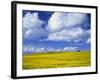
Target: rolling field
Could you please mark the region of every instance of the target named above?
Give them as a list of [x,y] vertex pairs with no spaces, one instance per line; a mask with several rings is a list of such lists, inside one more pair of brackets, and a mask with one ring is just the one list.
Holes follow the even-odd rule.
[[90,51],[81,51],[79,52],[48,52],[44,53],[30,54],[24,54],[23,57],[23,69],[41,69],[46,68],[44,69],[49,68],[57,68],[72,67],[77,67],[90,66],[90,62],[91,64],[90,59],[91,61],[90,56]]

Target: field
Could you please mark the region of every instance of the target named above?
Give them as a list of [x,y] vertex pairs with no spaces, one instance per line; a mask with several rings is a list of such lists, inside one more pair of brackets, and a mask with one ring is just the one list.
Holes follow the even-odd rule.
[[46,68],[44,69],[49,68],[57,68],[72,67],[77,67],[90,66],[90,62],[91,64],[90,59],[91,61],[90,56],[90,51],[82,51],[78,52],[50,52],[44,53],[30,54],[23,54],[23,69],[41,69]]

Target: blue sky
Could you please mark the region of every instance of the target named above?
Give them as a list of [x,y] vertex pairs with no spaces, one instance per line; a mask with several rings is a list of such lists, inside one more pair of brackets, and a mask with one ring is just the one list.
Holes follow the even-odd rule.
[[90,37],[91,25],[90,27],[91,21],[91,14],[87,13],[81,13],[63,12],[55,12],[39,11],[27,10],[23,10],[23,42],[23,53],[31,53],[53,51],[69,51],[86,50],[90,50],[90,44],[91,46]]

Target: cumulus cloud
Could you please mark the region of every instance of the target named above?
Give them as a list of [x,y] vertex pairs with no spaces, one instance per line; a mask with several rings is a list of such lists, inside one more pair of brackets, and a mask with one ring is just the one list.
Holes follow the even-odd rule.
[[87,15],[86,14],[78,13],[67,13],[59,12],[55,12],[51,17],[48,22],[48,28],[50,31],[51,32],[55,32],[60,30],[64,28],[74,27],[79,25],[83,23],[85,23],[83,22],[87,20]]
[[[48,19],[48,23],[47,23],[42,20],[40,20],[37,12],[33,13],[29,13],[25,14],[25,16],[23,18],[23,37],[26,38],[36,40],[40,40],[42,41],[47,40],[60,41],[58,40],[63,41],[75,41],[75,42],[79,41],[83,38],[88,39],[90,36],[90,32],[91,31],[82,29],[81,24],[85,23],[86,20],[88,20],[87,15],[82,13],[71,13],[57,12],[53,13],[49,20]],[[42,28],[42,25],[46,24],[47,24],[46,30]],[[44,39],[45,36],[48,39]]]
[[48,22],[48,29],[51,33],[49,35],[47,40],[60,41],[58,40],[63,41],[79,41],[84,38],[85,39],[89,38],[90,36],[90,31],[89,30],[85,30],[81,27],[82,25],[83,24],[84,24],[87,19],[88,19],[86,14],[78,13],[69,13],[55,12],[51,17]]
[[45,24],[45,22],[39,19],[38,13],[34,12],[36,13],[29,13],[25,14],[25,16],[23,18],[23,35],[25,38],[32,39],[37,39],[41,37],[46,36],[47,33],[46,32],[41,26]]
[[49,35],[48,40],[58,40],[56,41],[61,40],[68,41],[69,40],[73,40],[78,38],[81,37],[84,31],[79,27],[79,28],[70,29],[69,31],[69,29],[65,29],[58,32],[52,33]]
[[87,31],[82,29],[79,27],[78,28],[68,29],[62,30],[58,32],[52,33],[48,36],[48,40],[59,41],[76,41],[74,42],[79,41],[83,38],[88,38],[90,35]]

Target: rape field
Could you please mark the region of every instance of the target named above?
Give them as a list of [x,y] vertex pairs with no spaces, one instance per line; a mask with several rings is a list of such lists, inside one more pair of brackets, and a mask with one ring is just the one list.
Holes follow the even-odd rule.
[[23,61],[22,59],[23,64],[22,65],[23,69],[40,69],[53,68],[57,68],[72,67],[79,67],[90,66],[91,64],[90,51],[82,51],[78,52],[47,52],[43,53],[29,54],[23,54],[23,59],[22,57]]

